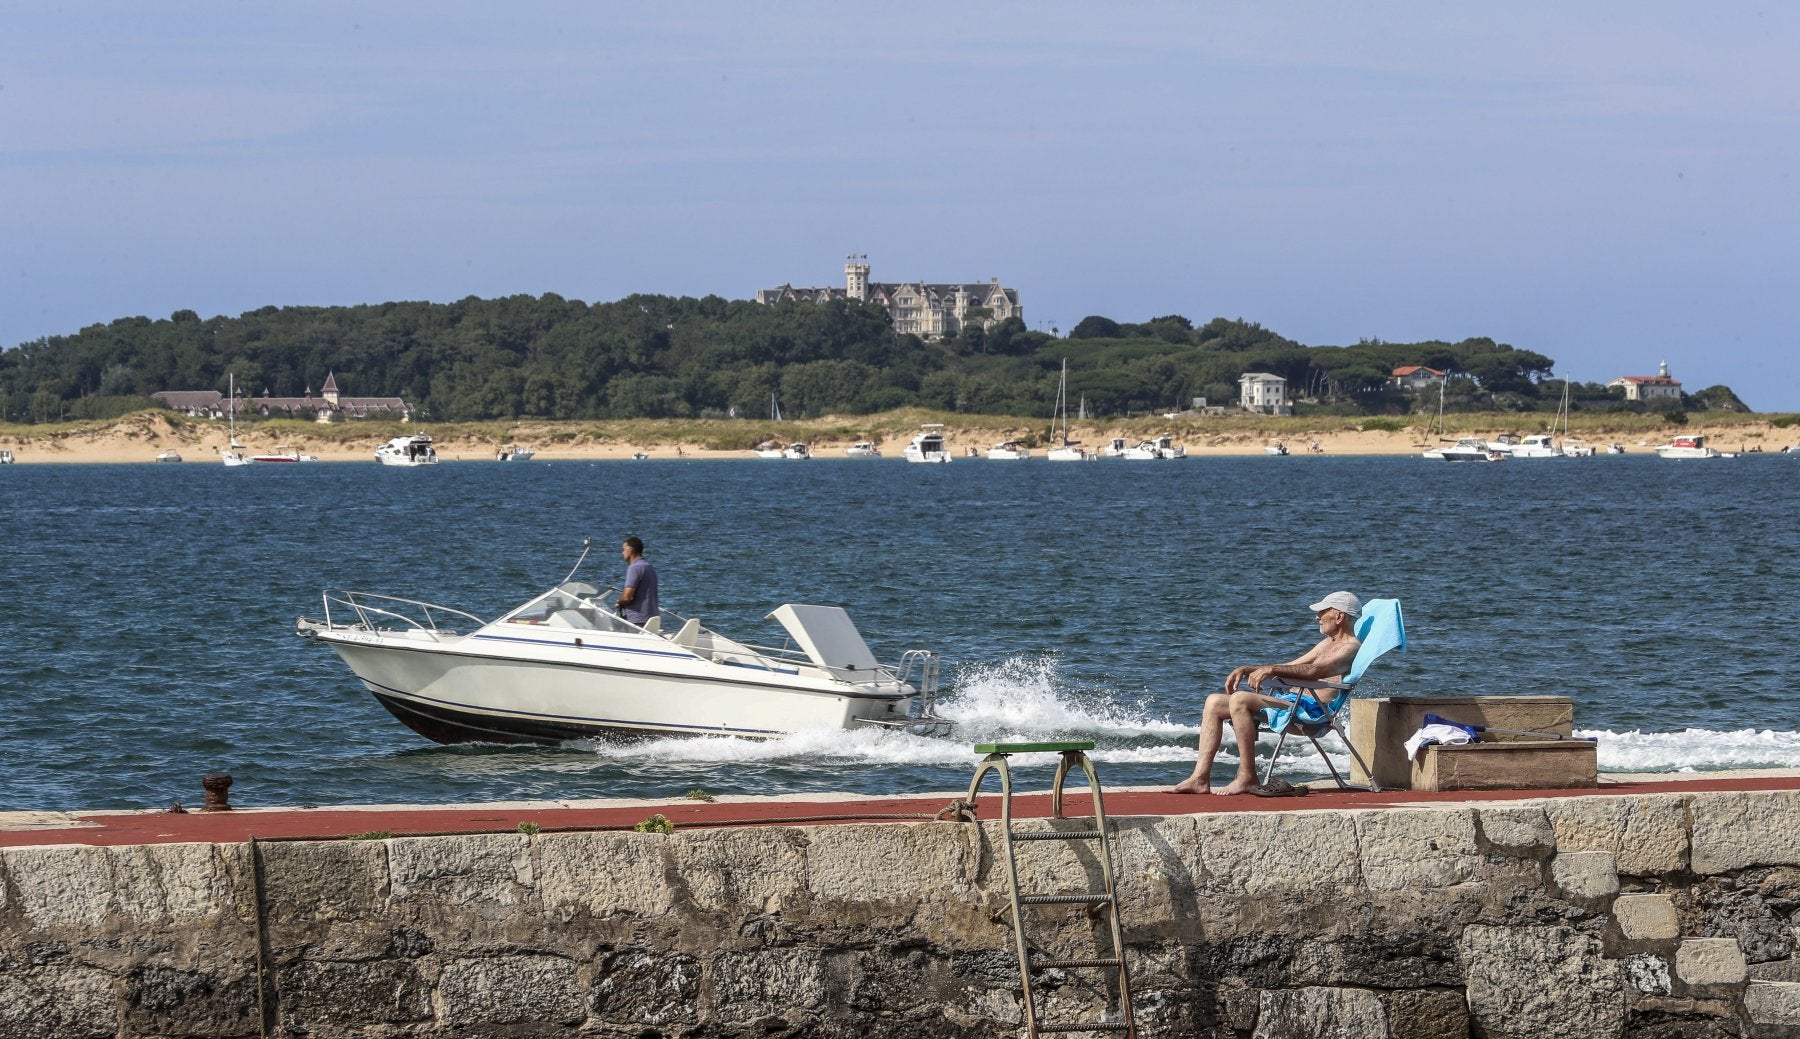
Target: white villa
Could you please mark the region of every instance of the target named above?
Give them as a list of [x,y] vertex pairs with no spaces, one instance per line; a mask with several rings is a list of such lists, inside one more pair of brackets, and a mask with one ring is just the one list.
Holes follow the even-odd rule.
[[1023,318],[1017,290],[999,285],[997,278],[985,283],[928,283],[924,282],[878,283],[870,281],[871,267],[863,254],[847,257],[844,287],[795,288],[789,284],[756,292],[755,301],[766,305],[790,301],[819,303],[844,299],[877,303],[886,309],[897,333],[909,333],[928,338],[958,334],[966,325],[988,326],[1011,317]]
[[1660,365],[1658,376],[1624,376],[1607,383],[1608,388],[1623,387],[1626,401],[1666,401],[1679,402],[1682,396],[1681,381],[1671,378],[1668,364],[1665,359]]
[[1267,373],[1252,372],[1243,374],[1240,379],[1240,405],[1244,410],[1274,415],[1291,414],[1292,410],[1285,393],[1287,380],[1283,377]]

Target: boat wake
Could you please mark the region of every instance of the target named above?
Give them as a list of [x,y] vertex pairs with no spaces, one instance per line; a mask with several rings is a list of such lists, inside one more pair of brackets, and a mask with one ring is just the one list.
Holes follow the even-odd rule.
[[957,724],[950,738],[931,738],[878,729],[800,731],[771,741],[722,737],[678,738],[624,743],[585,743],[607,759],[618,762],[761,763],[772,765],[969,765],[975,760],[970,748],[977,743],[1087,739],[1096,742],[1096,761],[1174,761],[1192,757],[1192,728],[1156,716],[1146,705],[1122,703],[1110,691],[1073,688],[1059,673],[1054,655],[1013,657],[995,664],[961,668],[955,678],[955,692],[946,694],[937,705],[939,715]]

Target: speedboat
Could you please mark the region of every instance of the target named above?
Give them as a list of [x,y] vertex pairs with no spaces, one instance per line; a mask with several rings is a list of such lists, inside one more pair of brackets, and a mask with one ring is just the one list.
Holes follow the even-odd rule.
[[944,426],[938,423],[923,424],[920,433],[915,435],[904,451],[904,457],[908,462],[923,463],[949,463],[952,459],[946,448],[943,432]]
[[862,440],[854,443],[845,449],[846,456],[852,458],[877,458],[881,457],[879,450],[872,441]]
[[1113,458],[1121,458],[1126,457],[1130,447],[1128,440],[1123,437],[1114,437],[1109,440],[1107,446],[1100,451],[1104,457]]
[[996,445],[988,450],[985,457],[990,460],[1026,460],[1030,458],[1030,451],[1015,441],[1008,441]]
[[438,458],[432,446],[432,437],[422,434],[407,436],[397,436],[375,450],[375,458],[385,466],[418,467],[438,464]]
[[1082,448],[1079,441],[1066,441],[1061,446],[1053,448],[1046,452],[1046,459],[1050,461],[1086,461],[1097,460],[1099,456]]
[[1265,446],[1264,451],[1266,455],[1275,456],[1287,456],[1291,453],[1284,441],[1276,440]]
[[15,464],[16,460],[11,450],[0,450],[0,464]]
[[1705,436],[1696,434],[1675,437],[1668,444],[1657,446],[1654,450],[1660,458],[1671,459],[1716,458],[1725,458],[1736,457],[1735,453],[1723,453],[1706,445]]
[[157,454],[153,461],[157,463],[181,463],[183,460],[179,453],[173,450],[166,450]]
[[810,447],[804,442],[794,442],[786,446],[781,453],[782,458],[793,460],[803,460],[811,458]]
[[767,615],[786,629],[789,645],[773,648],[738,642],[665,609],[640,627],[608,608],[617,594],[574,579],[575,569],[563,582],[490,623],[451,607],[355,591],[326,591],[323,620],[297,619],[297,633],[330,646],[383,706],[414,731],[436,742],[554,743],[601,736],[723,735],[762,738],[808,729],[888,728],[923,735],[947,735],[953,724],[935,716],[939,661],[936,652],[909,649],[895,665],[878,662],[847,613],[837,606],[783,604]]
[[1567,457],[1593,457],[1596,453],[1596,449],[1582,440],[1565,438],[1562,448],[1562,453]]
[[1565,452],[1556,446],[1551,434],[1533,434],[1525,436],[1512,445],[1508,452],[1512,458],[1551,458],[1566,457]]
[[1129,460],[1178,460],[1186,457],[1185,447],[1175,446],[1170,436],[1163,436],[1143,441],[1124,451],[1122,457]]
[[1465,437],[1452,442],[1450,446],[1423,451],[1423,457],[1427,459],[1451,461],[1487,461],[1504,459],[1506,454],[1491,449],[1487,440],[1476,437]]
[[496,457],[496,461],[529,461],[535,454],[533,449],[519,447],[515,445],[508,445],[499,449]]

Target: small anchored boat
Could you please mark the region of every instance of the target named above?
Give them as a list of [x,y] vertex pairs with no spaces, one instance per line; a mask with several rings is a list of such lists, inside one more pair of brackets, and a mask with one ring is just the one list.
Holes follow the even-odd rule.
[[438,458],[432,445],[432,437],[422,434],[395,437],[375,450],[375,457],[382,465],[402,467],[418,467],[438,464]]
[[554,743],[598,736],[724,735],[766,738],[806,729],[889,728],[921,735],[946,735],[953,724],[934,715],[940,657],[934,651],[909,650],[894,664],[879,663],[843,608],[785,603],[767,615],[787,630],[788,644],[780,649],[739,642],[665,609],[640,627],[611,608],[617,594],[574,579],[580,559],[563,582],[490,623],[456,608],[357,591],[326,591],[323,620],[297,619],[297,633],[330,646],[384,707],[403,723],[434,742]]

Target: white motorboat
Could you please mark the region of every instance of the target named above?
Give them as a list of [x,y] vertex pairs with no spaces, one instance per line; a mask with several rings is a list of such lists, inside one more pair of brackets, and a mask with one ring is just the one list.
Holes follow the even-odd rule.
[[1145,440],[1132,447],[1125,449],[1122,456],[1128,460],[1177,460],[1186,458],[1185,447],[1174,445],[1170,436],[1161,436],[1156,438]]
[[1622,455],[1627,453],[1627,449],[1622,443],[1616,442],[1610,442],[1604,452],[1610,455]]
[[1562,447],[1562,451],[1565,456],[1579,458],[1595,456],[1597,452],[1595,448],[1581,440],[1565,438]]
[[183,460],[179,453],[173,450],[166,450],[157,454],[153,461],[157,463],[181,463]]
[[807,444],[800,442],[789,443],[784,445],[773,442],[766,442],[753,449],[753,453],[759,458],[772,459],[798,459],[803,460],[811,457],[809,448]]
[[1487,441],[1477,437],[1465,437],[1452,442],[1446,440],[1451,446],[1427,450],[1422,455],[1427,459],[1450,461],[1486,461],[1503,460],[1507,457],[1505,453],[1491,449]]
[[790,644],[780,649],[740,643],[665,610],[640,628],[607,608],[616,593],[569,579],[491,623],[453,608],[351,590],[324,593],[324,620],[298,619],[296,632],[332,647],[381,704],[403,723],[434,742],[544,743],[601,736],[724,735],[763,738],[809,729],[889,728],[925,735],[945,735],[952,724],[935,716],[939,658],[935,652],[911,649],[892,665],[879,663],[843,608],[785,603],[768,614],[786,630]]
[[808,444],[801,442],[793,442],[782,450],[782,458],[793,460],[804,460],[812,458]]
[[987,451],[985,457],[990,460],[1026,460],[1030,458],[1030,451],[1015,441],[1007,441],[996,445]]
[[1102,456],[1110,458],[1121,458],[1126,457],[1130,447],[1129,441],[1123,437],[1114,437],[1109,440],[1107,446],[1101,450]]
[[515,445],[508,445],[497,450],[496,460],[501,462],[512,461],[522,462],[531,460],[535,453],[533,449],[519,447]]
[[16,460],[11,450],[0,450],[0,464],[15,464]]
[[1668,444],[1656,446],[1655,451],[1660,458],[1673,459],[1716,458],[1729,458],[1736,457],[1735,453],[1721,452],[1707,445],[1705,435],[1675,436]]
[[914,436],[904,451],[904,457],[908,462],[921,463],[949,463],[952,458],[946,449],[943,431],[944,425],[937,423],[923,424],[920,433]]
[[848,458],[881,458],[880,451],[872,441],[862,440],[854,443],[844,450]]
[[1525,436],[1512,445],[1508,452],[1512,458],[1555,458],[1566,457],[1565,453],[1554,444],[1552,434],[1533,434]]
[[1265,446],[1264,451],[1266,455],[1273,456],[1289,456],[1290,450],[1282,440],[1276,440]]
[[402,467],[418,467],[438,464],[438,458],[432,445],[432,437],[422,434],[406,436],[397,436],[375,450],[375,457],[382,465]]

